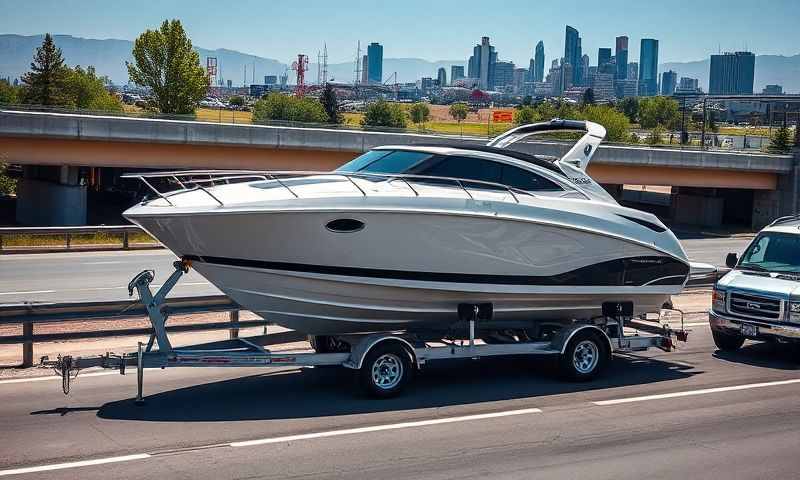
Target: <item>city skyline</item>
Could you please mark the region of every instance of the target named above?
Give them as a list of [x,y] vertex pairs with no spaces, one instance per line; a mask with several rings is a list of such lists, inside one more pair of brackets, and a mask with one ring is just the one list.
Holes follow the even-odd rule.
[[[635,6],[621,0],[607,0],[602,9],[576,8],[574,13],[560,7],[542,5],[532,6],[520,1],[509,1],[505,9],[489,11],[476,20],[468,1],[456,9],[435,4],[425,4],[426,14],[419,17],[412,5],[383,5],[377,10],[372,3],[356,2],[334,6],[313,0],[307,3],[314,8],[264,10],[263,4],[245,0],[220,12],[209,0],[184,1],[147,5],[121,4],[112,6],[95,0],[75,1],[36,0],[37,8],[5,8],[6,14],[0,21],[0,32],[27,35],[49,32],[91,38],[115,38],[131,40],[147,28],[154,28],[165,18],[180,18],[195,44],[208,48],[226,48],[284,61],[301,53],[314,53],[323,42],[327,42],[331,63],[354,60],[356,41],[377,42],[384,45],[384,58],[422,58],[428,60],[456,60],[468,58],[476,37],[489,36],[500,54],[497,59],[527,67],[537,41],[543,41],[547,59],[562,57],[565,48],[564,25],[571,25],[580,32],[583,52],[588,53],[592,64],[596,65],[598,48],[613,48],[617,36],[630,37],[628,59],[639,59],[639,39],[644,38],[660,39],[659,58],[661,62],[702,60],[720,51],[748,50],[758,54],[795,55],[800,33],[791,27],[796,5],[790,1],[777,0],[770,5],[775,25],[769,29],[758,28],[752,17],[763,13],[763,7],[740,1],[691,3],[680,0],[665,8],[661,5]],[[696,15],[688,16],[681,13],[680,3],[687,3]],[[460,26],[445,36],[441,34],[448,21]],[[778,42],[774,33],[785,23],[786,29]],[[703,12],[714,12],[715,22],[710,24]],[[414,35],[407,34],[413,26]]]

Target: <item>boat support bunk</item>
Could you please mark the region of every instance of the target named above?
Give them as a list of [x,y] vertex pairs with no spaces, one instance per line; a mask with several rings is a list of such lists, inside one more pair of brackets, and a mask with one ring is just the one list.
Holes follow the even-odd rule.
[[[675,348],[673,337],[686,342],[687,333],[683,328],[683,315],[680,311],[681,328],[673,331],[667,324],[656,326],[637,323],[633,334],[625,334],[625,327],[631,328],[632,302],[607,302],[603,304],[603,317],[574,322],[561,328],[548,341],[524,341],[500,344],[476,342],[476,324],[492,319],[492,304],[459,304],[457,313],[468,329],[460,340],[423,338],[418,333],[400,331],[336,336],[335,341],[350,345],[349,352],[318,348],[301,351],[270,351],[267,346],[287,342],[287,334],[275,334],[226,340],[177,348],[172,347],[165,326],[168,316],[163,304],[167,295],[191,266],[191,262],[185,259],[174,262],[175,270],[154,295],[149,286],[154,279],[152,271],[146,270],[135,276],[128,285],[130,296],[136,291],[146,308],[153,331],[147,344],[139,342],[138,351],[121,355],[110,353],[98,356],[74,357],[60,354],[55,361],[43,356],[40,366],[53,369],[62,379],[62,390],[68,395],[71,383],[82,369],[93,367],[117,369],[124,375],[128,367],[135,367],[137,375],[136,404],[143,404],[143,377],[145,369],[176,367],[296,367],[339,366],[355,370],[366,393],[376,397],[389,397],[398,394],[412,378],[414,373],[429,361],[448,359],[470,359],[506,355],[548,355],[557,357],[561,374],[573,380],[588,380],[596,376],[614,353],[626,353],[646,350],[653,347],[669,351]],[[303,339],[297,334],[292,340]]]

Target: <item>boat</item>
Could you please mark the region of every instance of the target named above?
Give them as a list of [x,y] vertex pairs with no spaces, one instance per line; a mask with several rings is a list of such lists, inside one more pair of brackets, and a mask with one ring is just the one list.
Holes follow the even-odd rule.
[[[601,317],[604,301],[633,302],[635,315],[657,311],[686,285],[690,271],[689,260],[675,236],[655,215],[622,206],[585,172],[606,132],[596,122],[556,120],[517,127],[483,145],[453,144],[383,146],[371,149],[332,172],[191,171],[130,174],[126,177],[141,179],[154,196],[127,210],[123,216],[152,235],[237,303],[271,322],[314,336],[399,330],[448,332],[459,325],[459,304],[491,303],[492,317],[479,322],[480,332],[536,331],[539,326]],[[531,155],[508,148],[534,134],[574,135],[580,139],[560,158]]]

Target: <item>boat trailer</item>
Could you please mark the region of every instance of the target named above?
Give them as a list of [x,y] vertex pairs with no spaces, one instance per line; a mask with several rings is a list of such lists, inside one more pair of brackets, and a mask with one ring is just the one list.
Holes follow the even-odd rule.
[[[490,344],[476,342],[476,325],[492,318],[492,305],[487,303],[458,305],[458,316],[469,328],[463,339],[430,341],[415,333],[400,331],[335,336],[338,342],[349,344],[350,350],[325,353],[311,350],[293,351],[270,351],[267,346],[302,340],[307,337],[291,332],[257,336],[231,339],[177,348],[172,346],[165,328],[169,313],[164,304],[167,295],[191,266],[191,260],[183,259],[173,263],[174,271],[154,295],[151,288],[155,273],[151,270],[142,271],[133,278],[127,287],[131,297],[136,291],[152,325],[152,333],[147,343],[139,342],[137,352],[80,357],[60,355],[54,360],[42,356],[40,367],[53,369],[62,379],[62,392],[69,395],[71,383],[83,369],[94,367],[119,370],[124,376],[128,367],[135,367],[137,376],[136,405],[144,404],[143,387],[145,369],[176,367],[298,367],[341,366],[358,371],[362,385],[372,396],[387,397],[398,394],[415,372],[429,361],[447,359],[479,359],[483,357],[515,355],[546,355],[559,357],[562,373],[575,380],[588,380],[595,376],[613,353],[626,353],[642,351],[654,347],[669,351],[675,348],[673,337],[685,342],[688,334],[683,328],[683,313],[679,311],[681,324],[680,330],[673,330],[666,324],[658,326],[637,324],[635,333],[626,335],[624,331],[626,324],[631,327],[633,302],[607,302],[603,304],[603,316],[587,321],[577,321],[558,330],[550,340],[542,341]],[[650,333],[641,336],[639,330]]]

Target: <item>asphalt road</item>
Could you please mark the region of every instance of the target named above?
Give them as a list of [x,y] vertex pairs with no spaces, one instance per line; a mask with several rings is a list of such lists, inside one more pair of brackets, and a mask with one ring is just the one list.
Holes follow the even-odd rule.
[[797,478],[800,437],[800,361],[796,349],[751,343],[735,355],[715,352],[707,325],[695,325],[688,344],[675,353],[655,351],[635,356],[617,356],[604,376],[589,384],[564,383],[554,378],[549,363],[522,358],[432,363],[401,398],[379,401],[355,395],[350,372],[342,369],[289,370],[203,369],[149,370],[145,372],[146,406],[134,407],[135,375],[79,376],[69,397],[62,396],[58,380],[0,382],[0,476],[15,478],[81,479],[188,478],[195,480],[227,478],[351,478],[355,479],[534,478],[631,478],[778,479]]
[[[171,265],[175,258],[168,250],[84,252],[0,255],[0,303],[93,301],[122,300],[127,298],[127,284],[134,275],[145,269],[153,269],[156,273],[156,284],[166,279],[173,270]],[[718,265],[724,265],[725,255],[730,251],[741,252],[750,241],[746,238],[695,238],[681,240],[691,260]],[[172,292],[171,296],[182,296],[220,294],[218,290],[195,272],[191,272],[179,282]]]

